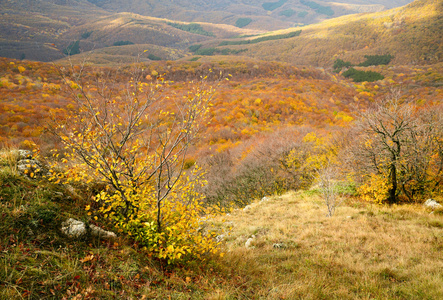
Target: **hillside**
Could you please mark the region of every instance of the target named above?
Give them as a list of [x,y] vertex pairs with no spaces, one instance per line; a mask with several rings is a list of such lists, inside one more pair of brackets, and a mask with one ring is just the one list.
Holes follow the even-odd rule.
[[169,1],[148,1],[132,0],[128,1],[116,0],[91,0],[90,2],[106,10],[116,12],[132,12],[143,15],[189,22],[207,22],[221,24],[235,25],[238,20],[244,18],[250,19],[250,23],[245,27],[264,30],[273,30],[285,28],[298,24],[312,24],[328,18],[359,12],[373,12],[404,5],[410,2],[409,0],[397,1],[303,1],[296,0],[262,1],[236,1],[232,0],[224,1],[199,1],[191,0]]
[[[197,25],[197,30],[185,24],[164,19],[153,18],[130,13],[120,13],[112,14],[91,5],[64,6],[41,2],[30,10],[23,12],[23,7],[14,3],[6,5],[0,25],[3,30],[0,36],[0,55],[13,58],[46,61],[51,61],[65,57],[68,52],[72,54],[102,49],[101,51],[115,56],[112,61],[132,62],[134,58],[145,50],[157,49],[149,53],[155,55],[156,59],[175,60],[184,56],[183,52],[192,44],[216,38],[227,38],[240,35],[256,34],[262,31],[243,29],[233,26],[204,23]],[[129,48],[126,53],[127,58],[121,56],[122,49],[104,49],[117,45],[128,45],[136,44],[141,46],[140,51],[136,53]],[[77,43],[75,53],[70,52],[74,44]],[[185,28],[180,29],[181,24]]]
[[293,299],[301,297],[305,299],[364,299],[368,298],[387,299],[443,298],[442,279],[443,216],[441,210],[433,213],[419,205],[384,207],[375,206],[350,198],[338,208],[333,218],[326,217],[326,207],[317,190],[301,191],[268,198],[264,201],[254,203],[247,209],[233,211],[230,215],[220,216],[208,222],[207,227],[213,225],[223,241],[219,247],[226,255],[210,257],[206,262],[169,266],[151,257],[130,238],[120,235],[116,240],[106,240],[95,237],[69,238],[60,232],[61,223],[72,217],[113,230],[102,219],[94,220],[84,209],[93,187],[69,189],[63,186],[24,178],[14,171],[16,161],[3,148],[0,154],[0,204],[2,211],[0,226],[0,258],[3,263],[0,269],[0,299],[65,299],[103,299],[132,297],[143,299]]
[[[81,52],[95,51],[89,57],[102,64],[109,64],[132,62],[140,53],[134,53],[134,47],[129,47],[125,55],[121,55],[122,49],[104,49],[115,45],[124,46],[130,44],[140,45],[138,49],[148,50],[152,60],[175,60],[187,56],[186,50],[192,45],[203,44],[217,46],[222,40],[247,36],[256,36],[274,30],[306,25],[350,13],[379,11],[394,6],[403,5],[405,1],[390,2],[374,1],[366,4],[356,1],[336,2],[288,1],[266,2],[256,1],[238,2],[215,1],[203,4],[195,1],[150,2],[142,1],[65,1],[34,0],[25,2],[11,1],[1,2],[2,14],[0,25],[0,56],[18,59],[52,61]],[[233,49],[226,47],[219,50],[225,55],[236,55],[240,54],[261,59],[271,59],[297,63],[301,61],[314,65],[322,65],[327,59],[316,54],[325,44],[327,55],[332,52],[349,51],[349,42],[355,49],[363,46],[352,41],[335,39],[335,45],[323,41],[316,52],[311,49],[319,43],[316,39],[317,32],[326,26],[330,26],[329,31],[337,31],[339,35],[353,35],[353,33],[339,33],[343,30],[335,27],[346,22],[355,23],[358,17],[331,23],[323,23],[322,27],[304,27],[300,39],[309,46],[299,49],[288,40],[283,43],[284,49],[289,47],[298,53],[282,50],[274,51],[270,43],[262,44],[258,47],[237,47]],[[412,25],[419,29],[426,25],[417,20],[417,24]],[[393,41],[391,48],[404,47]],[[356,25],[344,25],[341,27],[358,29]],[[417,47],[413,52],[424,52],[423,47]],[[408,33],[413,39],[420,31]],[[424,20],[423,23],[430,23],[433,31],[433,20]],[[320,56],[319,61],[314,61],[310,56]],[[282,32],[271,32],[271,36]],[[425,9],[422,16],[426,18]],[[285,29],[292,32],[296,29]],[[364,39],[364,47],[368,44]],[[261,49],[269,46],[269,50]]]
[[[282,36],[273,40],[267,40],[257,43],[246,43],[236,46],[237,40],[226,40],[229,48],[247,50],[239,54],[260,59],[283,61],[297,65],[332,66],[333,62],[338,58],[357,64],[363,61],[365,55],[384,54],[390,54],[394,56],[393,64],[431,64],[441,61],[443,54],[443,22],[442,18],[443,8],[443,2],[439,0],[418,0],[404,7],[377,13],[346,16],[303,27],[284,30],[265,35],[262,37]],[[289,34],[298,30],[302,31],[297,37],[284,37]],[[223,47],[213,42],[204,45],[204,47]],[[253,40],[260,37],[247,38]]]
[[72,28],[88,22],[90,20],[110,14],[86,1],[70,1],[70,6],[57,4],[64,2],[31,0],[26,2],[20,1],[2,1],[0,5],[1,9],[0,28],[0,56],[20,59],[24,59],[44,61],[51,61],[64,57],[63,50],[73,40],[64,40],[63,35]]

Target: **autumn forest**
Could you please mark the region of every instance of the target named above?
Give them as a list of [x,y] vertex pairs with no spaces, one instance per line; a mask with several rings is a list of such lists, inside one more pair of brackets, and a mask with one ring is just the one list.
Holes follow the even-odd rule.
[[[160,19],[114,11],[118,1],[76,1],[72,6],[43,0],[34,8],[50,7],[48,18],[54,18],[55,8],[70,11],[56,42],[47,49],[57,60],[27,59],[29,49],[21,43],[25,58],[4,51],[0,60],[0,199],[2,210],[0,257],[5,266],[0,272],[0,299],[331,299],[436,299],[443,295],[442,283],[443,205],[443,77],[440,1],[417,0],[406,6],[383,10],[355,15],[327,1],[281,1],[261,3],[249,23],[241,12],[236,25],[187,22]],[[74,237],[62,229],[68,217],[85,223],[85,232]],[[284,29],[287,19],[304,20],[299,8],[305,9],[311,23]],[[92,13],[102,16],[88,23],[76,14],[93,4]],[[124,32],[111,47],[112,25],[120,22]],[[97,226],[116,233],[118,237],[93,236],[92,231]],[[151,32],[157,41],[134,42],[139,33]],[[267,32],[262,28],[274,17],[277,30]],[[432,208],[422,206],[430,199],[436,204]],[[269,18],[259,15],[260,8],[266,10]],[[49,28],[62,24],[47,20]],[[213,11],[214,19],[222,16],[219,11]],[[13,13],[4,17],[16,21]],[[6,34],[0,42],[6,48]],[[9,2],[8,13],[16,8]],[[329,19],[317,24],[317,18]]]

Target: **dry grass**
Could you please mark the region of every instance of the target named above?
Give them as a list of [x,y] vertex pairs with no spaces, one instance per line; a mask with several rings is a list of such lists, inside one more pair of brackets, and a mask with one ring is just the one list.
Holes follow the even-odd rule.
[[[90,239],[72,240],[60,235],[59,228],[62,221],[69,217],[92,221],[84,209],[90,196],[86,190],[82,198],[73,195],[67,187],[24,178],[9,170],[9,166],[3,163],[0,167],[0,210],[2,214],[0,225],[0,299],[245,299],[443,299],[443,210],[431,212],[418,205],[383,207],[362,203],[356,200],[350,201],[337,208],[333,217],[327,217],[327,208],[317,191],[290,193],[261,202],[251,204],[249,210],[237,210],[228,215],[212,219],[211,224],[222,232],[232,227],[222,246],[226,250],[223,258],[211,257],[205,262],[188,262],[182,265],[170,266],[150,258],[149,254],[137,248],[130,239],[122,236],[112,242]],[[12,160],[5,153],[0,154],[0,161]],[[251,247],[246,249],[245,242],[253,236]]]
[[11,171],[12,172],[16,172],[17,170],[17,163],[19,156],[19,155],[18,151],[16,147],[8,146],[4,146],[0,151],[0,167],[8,167]]
[[[234,227],[230,236],[226,238],[227,255],[224,262],[231,271],[242,277],[247,291],[224,291],[226,298],[246,298],[252,295],[258,299],[329,299],[333,298],[346,299],[437,299],[443,297],[443,276],[441,272],[443,265],[443,217],[439,214],[433,214],[417,205],[408,205],[388,207],[381,207],[352,203],[339,208],[333,217],[326,217],[327,211],[326,207],[318,196],[300,192],[272,198],[269,202],[255,203],[249,211],[236,210],[232,215],[225,217],[225,222],[214,222],[217,227]],[[254,235],[251,248],[246,250],[245,241]]]

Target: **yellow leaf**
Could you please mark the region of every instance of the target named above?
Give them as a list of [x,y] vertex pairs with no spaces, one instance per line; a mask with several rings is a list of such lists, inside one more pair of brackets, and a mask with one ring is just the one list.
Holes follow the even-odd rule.
[[93,260],[94,256],[93,254],[89,255],[88,255],[84,258],[80,260],[82,263],[83,263]]

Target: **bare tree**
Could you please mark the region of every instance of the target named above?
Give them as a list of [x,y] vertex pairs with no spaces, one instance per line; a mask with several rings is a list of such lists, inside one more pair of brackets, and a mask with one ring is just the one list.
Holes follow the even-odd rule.
[[[356,127],[358,140],[353,148],[354,163],[357,170],[361,175],[368,174],[376,174],[388,180],[388,191],[386,197],[388,203],[396,203],[401,192],[411,201],[418,191],[424,192],[425,186],[441,177],[441,169],[435,170],[433,175],[429,173],[430,169],[435,167],[435,164],[441,164],[441,126],[437,124],[441,118],[441,109],[437,106],[430,109],[420,108],[410,103],[402,102],[400,90],[393,90],[385,100],[376,104],[374,108],[362,113]],[[441,184],[441,179],[434,184]],[[429,112],[434,109],[434,113]]]
[[344,200],[343,193],[340,193],[339,188],[339,182],[338,180],[339,172],[337,168],[329,164],[320,170],[318,172],[317,180],[319,184],[321,195],[327,207],[328,211],[327,217],[332,217],[336,209]]

